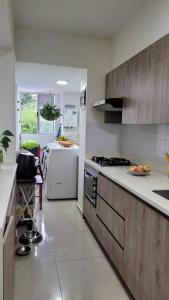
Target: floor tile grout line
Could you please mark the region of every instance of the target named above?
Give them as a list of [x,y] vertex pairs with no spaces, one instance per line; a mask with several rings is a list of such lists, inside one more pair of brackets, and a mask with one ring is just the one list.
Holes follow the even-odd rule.
[[59,274],[59,272],[56,260],[55,261],[55,257],[54,256],[54,261],[56,269],[58,279],[59,285],[61,296],[61,300],[63,300],[63,296],[61,282]]
[[100,256],[89,257],[85,257],[84,259],[84,257],[82,258],[68,259],[60,261],[58,261],[55,259],[56,264],[70,262],[76,261],[87,260],[93,260],[99,258],[104,258],[104,255],[100,255]]

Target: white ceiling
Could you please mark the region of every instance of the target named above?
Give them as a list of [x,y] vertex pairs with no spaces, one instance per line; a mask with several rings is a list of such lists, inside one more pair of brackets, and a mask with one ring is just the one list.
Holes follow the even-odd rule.
[[[86,71],[83,69],[72,68],[66,67],[62,67],[46,65],[30,63],[16,62],[16,83],[18,84],[19,90],[26,92],[52,93],[69,92],[80,92],[81,84],[85,84],[86,78]],[[59,87],[56,83],[57,80],[68,80],[68,85],[63,87]]]
[[138,10],[142,8],[147,1],[148,0],[15,0],[15,25],[43,30],[46,30],[69,34],[76,34],[106,38],[110,38],[136,14]]

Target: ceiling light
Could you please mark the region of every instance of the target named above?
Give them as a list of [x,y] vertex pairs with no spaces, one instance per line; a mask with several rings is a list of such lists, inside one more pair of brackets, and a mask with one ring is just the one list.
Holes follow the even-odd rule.
[[64,86],[68,84],[68,81],[64,80],[59,80],[56,82],[59,86],[60,85]]

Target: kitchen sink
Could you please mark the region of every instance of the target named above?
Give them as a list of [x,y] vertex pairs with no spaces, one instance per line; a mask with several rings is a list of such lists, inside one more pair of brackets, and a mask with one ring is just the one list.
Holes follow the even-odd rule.
[[169,200],[169,190],[154,190],[153,192]]

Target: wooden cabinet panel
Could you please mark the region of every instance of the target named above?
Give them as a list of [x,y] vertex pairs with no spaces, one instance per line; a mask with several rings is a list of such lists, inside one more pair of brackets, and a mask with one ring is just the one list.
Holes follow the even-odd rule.
[[136,300],[168,300],[169,290],[168,280],[169,276],[169,262],[168,258],[169,244],[169,221],[162,216],[157,212],[148,207],[138,200],[131,196],[130,202],[128,204],[126,215],[125,243],[124,250],[124,279],[131,292],[132,292]]
[[123,83],[124,85],[123,78],[123,73],[124,75],[123,69],[123,65],[120,66],[107,74],[106,77],[106,98],[121,97],[123,97]]
[[96,210],[94,206],[90,203],[88,199],[84,196],[83,207],[83,212],[84,216],[95,233],[95,229],[96,215]]
[[138,56],[136,56],[124,64],[124,92],[123,90],[124,99],[123,103],[122,122],[124,124],[137,124],[138,111],[139,91],[139,84],[138,80],[139,76],[139,71],[138,67],[139,65],[139,61]]
[[99,173],[98,180],[98,194],[109,203],[111,207],[115,209],[121,216],[125,218],[125,206],[126,198],[128,194],[111,181],[105,177],[100,174]]
[[152,124],[153,122],[153,112],[154,106],[153,108],[154,98],[154,93],[155,79],[156,57],[154,49],[154,47],[150,46],[139,54],[137,55],[139,62],[139,72],[138,83],[139,87],[138,104],[138,118],[137,123],[140,124]]
[[155,68],[154,75],[153,79],[154,77],[153,104],[153,123],[155,124],[164,123],[169,123],[169,102],[168,100],[169,94],[169,44],[169,33],[168,35],[164,37],[152,45],[155,58],[154,59]]
[[105,250],[110,259],[113,263],[121,275],[123,274],[123,250],[113,238],[107,230],[100,220],[96,217],[96,234],[98,239]]
[[123,248],[124,246],[124,240],[125,224],[124,220],[107,204],[106,203],[103,199],[98,196],[97,197],[97,206],[96,213],[108,229],[119,243]]
[[169,123],[169,67],[169,34],[168,34],[139,53],[117,68],[108,73],[106,77],[106,97],[115,97],[120,96],[124,97],[123,105],[122,120],[122,124],[162,124]]

